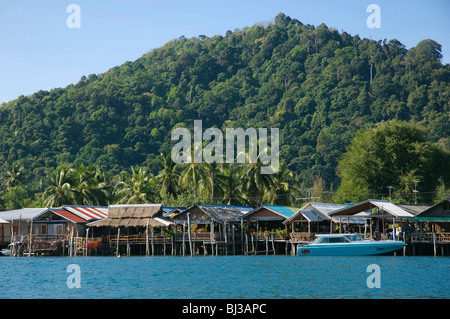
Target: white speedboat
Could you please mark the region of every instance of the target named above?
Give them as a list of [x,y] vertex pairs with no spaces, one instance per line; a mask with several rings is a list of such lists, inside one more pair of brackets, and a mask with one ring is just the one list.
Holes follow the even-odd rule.
[[11,254],[11,249],[7,248],[5,248],[1,250],[0,253],[5,256],[10,256]]
[[407,244],[401,241],[387,240],[382,240],[378,241],[372,240],[365,240],[358,234],[324,234],[322,235],[316,235],[317,238],[311,243],[297,248],[297,254],[301,256],[354,256],[377,255],[396,251],[405,247]]

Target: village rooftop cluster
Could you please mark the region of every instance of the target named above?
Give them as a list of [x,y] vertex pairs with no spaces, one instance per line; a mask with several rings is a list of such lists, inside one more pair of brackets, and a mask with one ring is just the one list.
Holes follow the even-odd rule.
[[27,208],[0,212],[0,245],[3,255],[18,256],[29,256],[56,255],[60,256],[127,255],[219,255],[238,254],[243,255],[266,254],[278,254],[295,255],[297,245],[312,242],[316,234],[344,233],[358,233],[369,239],[376,240],[391,239],[404,241],[409,244],[403,251],[403,255],[449,255],[450,239],[450,197],[431,206],[397,205],[384,200],[369,199],[355,204],[337,204],[309,202],[302,207],[291,207],[276,205],[264,205],[254,208],[246,206],[222,205],[195,205],[191,207],[166,207],[159,204],[135,204],[113,205],[106,207],[65,205],[57,208]]

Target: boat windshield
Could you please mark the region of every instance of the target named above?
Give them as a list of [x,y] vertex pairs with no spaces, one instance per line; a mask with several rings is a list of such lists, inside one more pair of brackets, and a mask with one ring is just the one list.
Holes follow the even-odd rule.
[[359,241],[363,240],[363,238],[361,234],[357,233],[347,233],[349,234],[345,234],[345,237],[351,241]]
[[347,237],[341,236],[337,237],[319,237],[313,242],[314,244],[323,243],[346,243],[350,241],[346,238]]

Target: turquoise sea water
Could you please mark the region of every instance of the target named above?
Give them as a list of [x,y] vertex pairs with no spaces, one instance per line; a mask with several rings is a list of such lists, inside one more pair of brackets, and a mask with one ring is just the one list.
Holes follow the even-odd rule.
[[[414,257],[392,256],[352,257],[314,257],[304,258],[296,256],[198,256],[194,257],[124,257],[120,259],[113,257],[21,257],[17,258],[0,257],[1,278],[0,283],[0,298],[27,299],[43,298],[50,299],[82,298],[97,299],[113,298],[128,299],[148,298],[153,299],[171,299],[175,298],[192,299],[236,299],[335,298],[367,299],[378,298],[404,298],[445,299],[450,298],[450,257]],[[379,265],[380,288],[368,288],[367,279],[372,273],[367,271],[367,267],[373,264]],[[68,288],[67,278],[75,273],[66,271],[71,263],[79,266],[80,288]]]

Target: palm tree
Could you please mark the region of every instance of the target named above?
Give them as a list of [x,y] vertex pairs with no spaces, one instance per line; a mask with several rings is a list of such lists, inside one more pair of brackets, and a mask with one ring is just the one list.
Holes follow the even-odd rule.
[[246,198],[251,202],[253,206],[259,206],[262,204],[265,193],[270,191],[274,184],[273,174],[261,174],[261,170],[262,164],[258,157],[257,163],[250,163],[247,167],[244,172],[243,179],[243,189],[246,194]]
[[206,167],[207,163],[195,163],[193,157],[191,157],[190,162],[186,163],[180,163],[176,165],[184,170],[180,174],[179,182],[181,186],[186,187],[191,186],[189,187],[193,189],[194,203],[195,205],[197,202],[197,193],[199,185],[199,182],[203,179],[207,178],[208,174]]
[[41,180],[41,185],[45,187],[45,189],[42,196],[43,196],[45,207],[57,207],[66,204],[73,204],[74,200],[72,188],[75,182],[74,174],[75,170],[66,164],[60,164],[53,173],[49,174]]
[[272,186],[264,195],[264,203],[271,204],[286,205],[290,205],[295,202],[295,197],[293,193],[294,174],[289,168],[289,166],[283,160],[280,164],[278,171],[271,176],[272,182]]
[[178,167],[174,161],[172,161],[171,154],[165,156],[162,152],[158,158],[161,169],[156,177],[157,181],[161,184],[166,193],[172,195],[175,200],[177,197],[177,191],[176,187],[180,176],[177,170]]
[[107,180],[106,176],[102,174],[99,168],[93,165],[86,167],[81,163],[76,169],[74,173],[74,182],[73,189],[75,201],[76,204],[91,205],[106,205],[108,202],[109,192]]
[[11,165],[7,165],[2,177],[2,185],[8,188],[14,187],[19,185],[23,183],[24,181],[25,175],[24,170],[24,166],[18,163],[14,163]]
[[237,204],[249,204],[248,200],[243,196],[242,187],[242,181],[243,171],[240,165],[221,164],[220,169],[220,174],[215,177],[217,177],[219,189],[224,203],[228,205]]
[[127,172],[121,172],[119,178],[119,182],[116,184],[115,193],[118,198],[118,203],[135,204],[141,204],[148,203],[152,201],[153,192],[153,188],[156,186],[156,182],[151,173],[149,173],[147,169],[143,167],[133,166],[131,169],[131,174]]
[[209,199],[210,204],[214,204],[215,199],[222,198],[224,194],[223,190],[226,177],[223,174],[223,165],[226,165],[215,162],[211,163],[203,163],[202,166],[204,170],[204,176],[200,179],[199,184],[200,191],[202,191],[206,199]]

